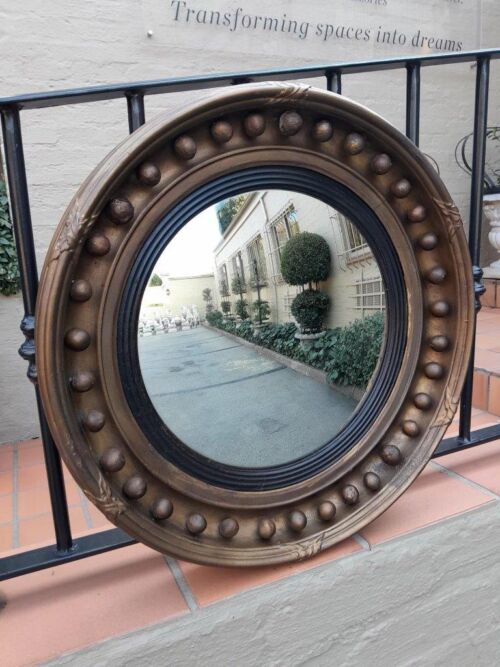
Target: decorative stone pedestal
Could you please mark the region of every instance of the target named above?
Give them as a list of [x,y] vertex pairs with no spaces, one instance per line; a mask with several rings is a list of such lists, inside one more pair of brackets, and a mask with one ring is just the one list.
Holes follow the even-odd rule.
[[[490,226],[490,230],[488,234],[488,239],[492,247],[500,254],[500,193],[497,194],[488,194],[483,197],[483,209],[485,217]],[[487,307],[500,308],[500,257],[483,269],[483,281],[486,291],[481,300],[482,305]]]
[[[500,193],[496,194],[488,194],[483,197],[483,210],[486,218],[490,226],[490,230],[488,236],[488,240],[495,250],[500,254]],[[500,279],[500,257],[491,263],[488,267],[484,268],[483,278],[489,278]]]

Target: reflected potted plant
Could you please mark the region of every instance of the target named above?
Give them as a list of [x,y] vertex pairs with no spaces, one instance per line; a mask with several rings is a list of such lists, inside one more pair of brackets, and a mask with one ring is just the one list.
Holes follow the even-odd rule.
[[246,300],[243,298],[243,294],[246,293],[246,285],[243,279],[238,275],[233,278],[231,286],[233,294],[240,296],[235,307],[236,313],[242,320],[249,319],[249,314],[247,308],[248,304]]
[[267,285],[266,281],[262,280],[261,277],[257,260],[254,257],[252,264],[253,276],[251,282],[251,287],[257,291],[257,299],[252,305],[252,309],[255,313],[254,324],[254,329],[260,329],[268,321],[271,310],[268,301],[261,299],[261,289]]
[[322,335],[323,323],[328,311],[330,301],[329,296],[319,289],[319,283],[327,280],[330,272],[331,260],[330,249],[327,242],[321,235],[308,232],[303,232],[293,237],[286,243],[281,256],[281,272],[284,279],[290,285],[298,286],[302,289],[293,300],[291,306],[291,312],[301,329],[296,335],[304,347],[308,347],[315,339]]
[[205,288],[202,292],[202,297],[206,304],[206,315],[214,310],[212,292],[213,291],[209,288]]
[[208,321],[209,325],[220,328],[223,322],[223,315],[221,311],[217,310],[214,310],[207,314],[206,320]]
[[252,305],[252,309],[254,313],[255,328],[260,328],[265,325],[269,318],[271,310],[268,301],[259,299],[254,301]]
[[249,318],[249,314],[247,309],[248,305],[247,301],[243,299],[239,299],[236,304],[235,310],[237,315],[241,320],[245,320]]

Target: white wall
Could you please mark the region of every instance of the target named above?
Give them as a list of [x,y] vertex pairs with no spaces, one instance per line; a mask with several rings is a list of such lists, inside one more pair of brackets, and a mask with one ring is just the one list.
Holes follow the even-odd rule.
[[205,274],[207,275],[176,277],[170,277],[167,281],[167,287],[170,291],[169,303],[171,310],[174,315],[181,315],[183,306],[189,307],[193,305],[197,307],[199,315],[204,317],[206,310],[206,303],[203,299],[202,294],[204,289],[209,288],[215,297],[215,280],[213,274]]
[[[215,72],[282,67],[430,52],[410,45],[382,44],[375,41],[378,27],[405,32],[410,42],[415,31],[461,42],[463,50],[497,46],[500,23],[500,4],[494,0],[421,0],[417,2],[394,0],[379,3],[350,0],[300,2],[296,0],[190,0],[187,9],[233,11],[240,7],[253,15],[286,17],[313,25],[304,40],[297,34],[228,28],[197,23],[193,13],[190,22],[175,20],[175,9],[168,0],[49,0],[26,0],[0,4],[0,95],[94,84]],[[49,110],[29,111],[22,114],[26,159],[38,259],[41,266],[48,244],[66,205],[85,176],[128,132],[125,99]],[[454,165],[453,150],[458,140],[472,129],[474,69],[466,64],[455,67],[424,69],[422,87],[421,147],[438,161],[444,179],[465,216],[467,212],[469,178]],[[0,442],[38,434],[32,388],[25,379],[26,363],[16,356],[22,338],[18,328],[22,313],[20,298],[0,298],[0,395],[2,403]],[[381,113],[402,130],[404,126],[405,72],[345,76],[342,92]],[[316,23],[361,27],[371,32],[369,41],[330,38],[325,41],[314,33]],[[198,92],[150,97],[145,104],[148,117],[198,97]],[[499,64],[493,62],[490,123],[500,122],[495,113],[499,99]]]

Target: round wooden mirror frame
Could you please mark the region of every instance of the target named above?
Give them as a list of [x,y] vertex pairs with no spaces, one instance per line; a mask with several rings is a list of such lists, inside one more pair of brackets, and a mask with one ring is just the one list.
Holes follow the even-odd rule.
[[[65,212],[48,253],[41,280],[37,311],[36,346],[40,389],[50,428],[66,465],[89,498],[112,522],[152,548],[187,560],[218,565],[251,566],[306,558],[358,531],[390,506],[425,466],[456,411],[472,339],[473,294],[471,268],[459,213],[432,166],[414,145],[379,116],[343,97],[303,85],[271,83],[239,86],[210,97],[172,117],[159,116],[127,138],[87,178]],[[386,401],[359,441],[340,458],[306,480],[261,491],[243,491],[217,486],[190,475],[164,458],[148,441],[130,409],[119,372],[117,332],[123,290],[140,249],[154,229],[179,202],[219,178],[242,170],[277,166],[302,168],[345,186],[371,209],[395,246],[406,288],[406,345],[397,376]]]

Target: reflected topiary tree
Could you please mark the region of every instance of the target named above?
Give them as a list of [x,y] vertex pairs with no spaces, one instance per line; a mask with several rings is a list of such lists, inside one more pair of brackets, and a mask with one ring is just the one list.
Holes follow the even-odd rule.
[[242,319],[247,319],[249,315],[247,308],[248,305],[246,300],[244,299],[243,295],[246,291],[246,285],[242,277],[238,275],[233,278],[231,286],[233,294],[238,295],[239,297],[235,309],[238,316]]
[[330,301],[329,296],[322,292],[308,289],[298,294],[294,299],[291,305],[291,310],[292,314],[299,324],[303,333],[315,333],[320,331],[327,313]]
[[202,297],[206,304],[206,312],[207,314],[213,311],[213,303],[212,290],[209,288],[205,288],[202,292]]
[[281,261],[281,272],[286,282],[291,285],[308,285],[312,290],[314,284],[317,288],[318,283],[327,279],[330,271],[331,260],[330,249],[327,242],[321,235],[309,232],[302,232],[289,239],[282,252]]
[[154,273],[149,283],[149,286],[154,287],[161,286],[163,283],[162,279],[155,273]]
[[247,301],[243,299],[241,299],[237,301],[235,309],[238,316],[243,320],[248,319],[249,317],[248,308],[247,310],[248,305]]
[[294,299],[291,306],[292,313],[299,324],[302,333],[316,333],[320,331],[327,313],[329,305],[329,297],[318,289],[319,282],[326,281],[330,273],[331,261],[330,249],[327,242],[321,235],[309,232],[302,232],[288,240],[282,252],[281,261],[281,272],[284,279],[288,284],[302,287],[302,291]]
[[222,325],[223,319],[223,313],[217,310],[213,310],[212,312],[208,313],[206,318],[209,324],[213,326],[219,327]]
[[254,301],[252,305],[252,309],[254,313],[255,320],[261,325],[269,319],[270,313],[270,307],[268,301],[259,299]]

